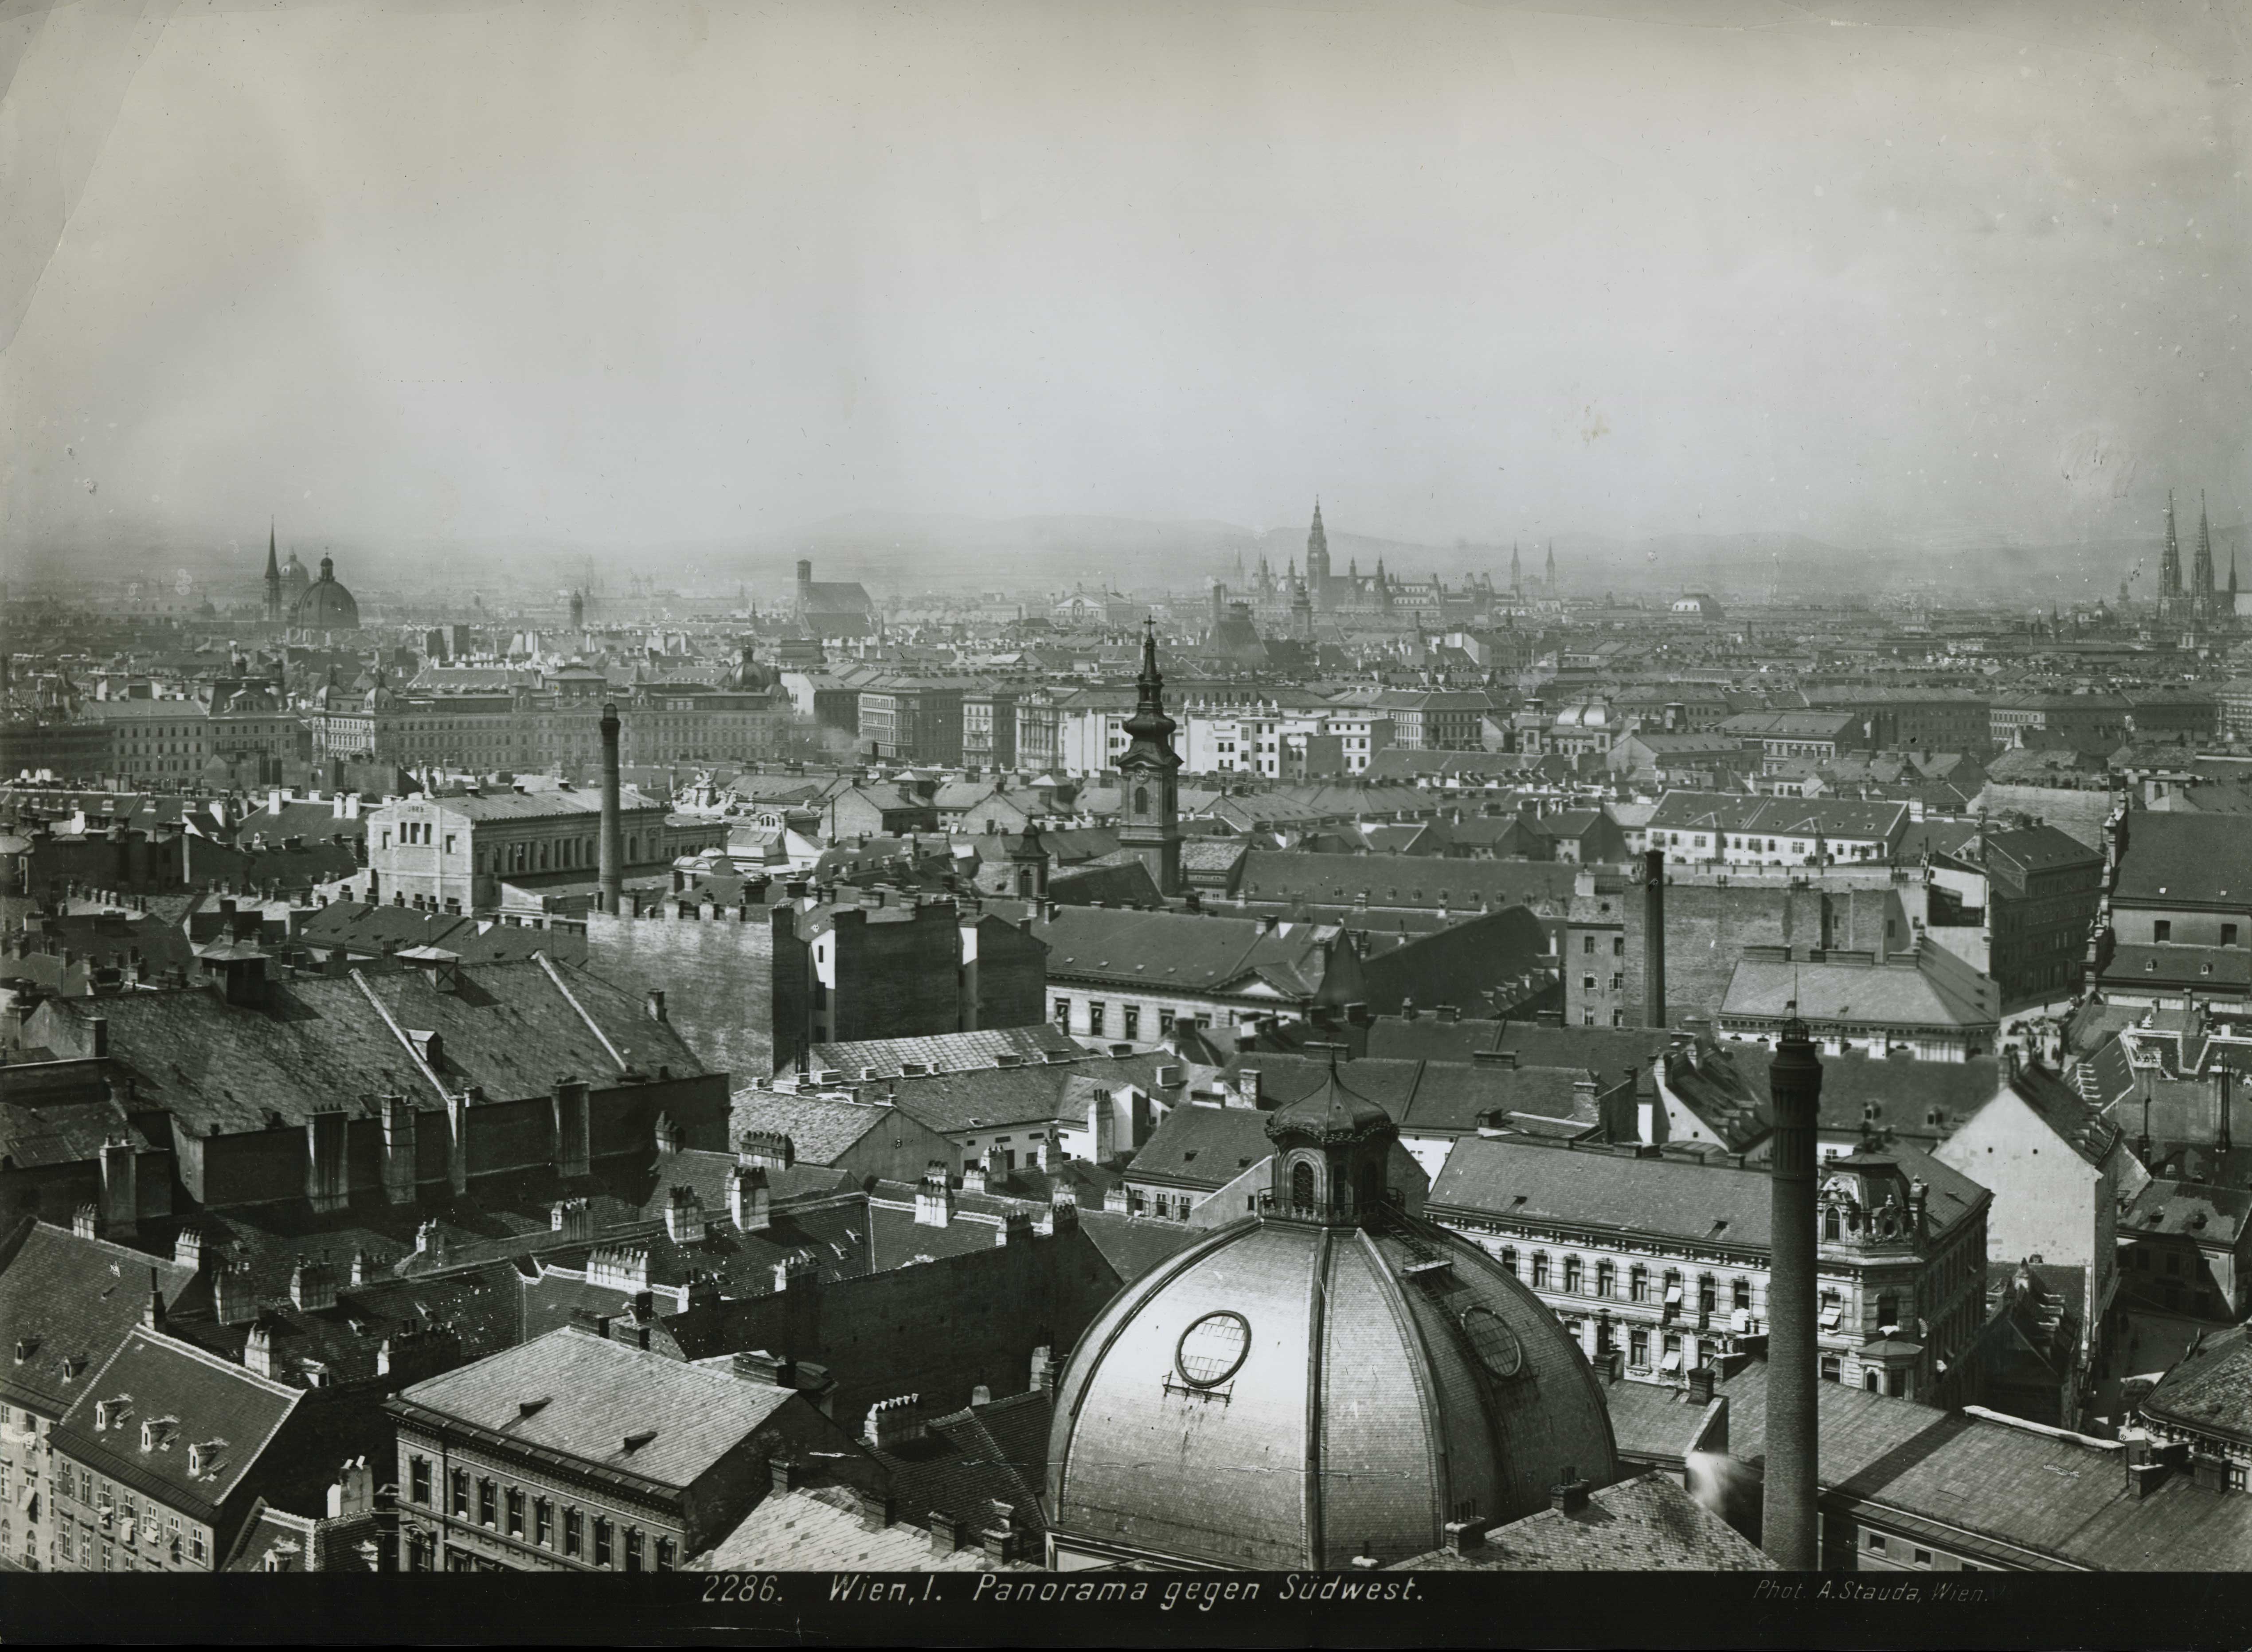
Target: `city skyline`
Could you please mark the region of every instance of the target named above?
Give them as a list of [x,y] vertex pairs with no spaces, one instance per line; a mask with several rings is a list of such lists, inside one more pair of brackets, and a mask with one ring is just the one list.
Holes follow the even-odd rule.
[[2208,490],[2221,523],[2242,521],[2248,393],[2229,273],[2245,263],[2240,43],[2178,16],[2084,7],[1827,17],[1738,0],[1613,18],[1570,10],[1332,7],[1315,29],[1250,9],[890,13],[582,7],[532,20],[379,7],[206,15],[137,38],[100,11],[18,41],[19,166],[49,160],[60,181],[8,238],[0,412],[14,434],[0,529],[11,560],[162,544],[244,545],[271,512],[338,546],[620,548],[775,543],[847,513],[1213,521],[1288,532],[1317,490],[1373,537],[1441,546],[1529,537],[1797,534],[1851,552],[1950,552],[2146,538],[2165,489]]

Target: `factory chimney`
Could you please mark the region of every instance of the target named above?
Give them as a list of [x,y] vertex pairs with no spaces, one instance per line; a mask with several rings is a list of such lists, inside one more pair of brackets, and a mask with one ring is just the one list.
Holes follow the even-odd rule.
[[1645,1026],[1662,1029],[1667,1025],[1665,920],[1665,858],[1662,850],[1647,850],[1644,858],[1644,941],[1645,989]]
[[2226,1052],[2216,1052],[2214,1077],[2218,1115],[2216,1122],[2214,1145],[2216,1153],[2226,1156],[2232,1151],[2232,1099],[2233,1069],[2219,1056]]
[[1794,1001],[1770,1068],[1769,1085],[1774,1116],[1771,1156],[1771,1260],[1762,1547],[1785,1570],[1814,1571],[1819,1563],[1817,1516],[1818,1417],[1816,1237],[1816,1130],[1823,1070]]
[[621,815],[620,746],[620,722],[615,703],[604,704],[601,723],[602,761],[600,829],[598,843],[599,901],[601,911],[615,915],[622,909],[623,850]]

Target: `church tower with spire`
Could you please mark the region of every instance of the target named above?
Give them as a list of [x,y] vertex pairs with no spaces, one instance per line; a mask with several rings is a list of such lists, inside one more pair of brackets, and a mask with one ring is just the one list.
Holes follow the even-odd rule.
[[1143,861],[1161,893],[1171,899],[1182,892],[1181,841],[1178,809],[1178,773],[1182,760],[1172,740],[1178,725],[1164,711],[1153,621],[1146,621],[1143,663],[1137,684],[1137,706],[1123,726],[1132,743],[1117,761],[1126,795],[1117,834],[1119,844]]
[[1547,593],[1553,598],[1557,592],[1557,572],[1553,539],[1547,545],[1546,575]]
[[2160,573],[2158,599],[2161,618],[2172,618],[2182,593],[2182,575],[2172,492],[2169,489],[2166,504],[2165,540]]
[[270,518],[268,559],[264,575],[265,620],[268,624],[278,625],[283,623],[282,578],[277,559],[275,524]]
[[1513,541],[1510,579],[1512,595],[1521,598],[1523,592],[1523,580],[1520,557],[1518,546]]
[[2204,494],[2201,489],[2198,539],[2192,572],[2190,591],[2193,612],[2199,620],[2211,621],[2215,615],[2216,578],[2212,552],[2208,517]]
[[1306,579],[1315,607],[1326,612],[1331,605],[1331,571],[1330,557],[1319,503],[1316,500],[1307,545],[1306,559]]

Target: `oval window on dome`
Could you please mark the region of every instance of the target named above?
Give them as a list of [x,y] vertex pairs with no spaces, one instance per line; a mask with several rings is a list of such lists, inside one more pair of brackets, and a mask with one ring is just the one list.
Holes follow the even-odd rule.
[[1183,1334],[1177,1347],[1176,1364],[1181,1377],[1192,1386],[1201,1388],[1213,1386],[1234,1375],[1242,1364],[1249,1346],[1248,1322],[1238,1313],[1221,1311],[1206,1315],[1192,1324]]
[[1480,1303],[1465,1309],[1458,1320],[1463,1333],[1480,1362],[1496,1377],[1513,1378],[1523,1367],[1524,1355],[1520,1341],[1494,1310]]

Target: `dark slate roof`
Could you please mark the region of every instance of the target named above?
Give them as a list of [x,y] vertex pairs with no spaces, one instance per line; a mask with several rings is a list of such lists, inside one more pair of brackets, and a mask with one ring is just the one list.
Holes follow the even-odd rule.
[[883,1081],[885,1094],[907,1115],[942,1134],[1011,1128],[1075,1116],[1071,1094],[1074,1078],[1116,1089],[1130,1086],[1157,1093],[1156,1069],[1171,1059],[1159,1053],[1138,1052],[1131,1055],[1106,1057],[1086,1054],[1072,1060]]
[[2137,810],[2129,817],[2127,845],[2118,869],[2113,899],[2156,905],[2186,902],[2243,904],[2252,899],[2252,838],[2241,818],[2230,816]]
[[2198,1430],[2224,1433],[2241,1440],[2252,1441],[2252,1329],[2238,1325],[2222,1332],[2206,1334],[2185,1357],[2166,1372],[2141,1405],[2144,1413]]
[[[0,1331],[10,1345],[10,1359],[0,1367],[0,1398],[56,1416],[85,1391],[91,1378],[141,1320],[149,1299],[151,1271],[169,1311],[196,1289],[196,1270],[107,1240],[79,1239],[67,1229],[25,1219],[0,1242]],[[21,1339],[33,1343],[27,1358],[13,1360],[11,1346]]]
[[1469,913],[1482,908],[1567,900],[1580,868],[1561,863],[1441,859],[1415,856],[1321,854],[1255,849],[1247,855],[1237,892],[1247,901],[1266,904],[1300,901],[1351,906],[1365,892],[1371,906],[1400,906]]
[[1598,1370],[1618,1452],[1623,1457],[1682,1461],[1703,1431],[1713,1406],[1721,1402],[1692,1403],[1686,1390],[1677,1386],[1609,1378]]
[[[523,1340],[524,1317],[516,1267],[509,1261],[493,1261],[426,1279],[406,1280],[383,1275],[360,1287],[340,1282],[334,1308],[300,1310],[285,1294],[259,1292],[262,1305],[257,1322],[270,1336],[277,1371],[301,1383],[315,1365],[324,1370],[330,1383],[365,1382],[378,1376],[379,1354],[385,1340],[434,1329],[448,1338],[455,1359],[476,1359]],[[206,1315],[168,1320],[167,1332],[230,1362],[241,1363],[252,1323],[222,1324]]]
[[2022,875],[2100,861],[2101,856],[2056,827],[2041,824],[1987,833],[1983,841],[1990,868],[1997,860]]
[[[1477,1130],[1484,1114],[1494,1111],[1539,1120],[1565,1120],[1590,1128],[1598,1121],[1591,1100],[1576,1087],[1593,1075],[1582,1068],[1372,1059],[1348,1061],[1340,1070],[1346,1086],[1381,1105],[1405,1133],[1450,1133]],[[1307,1055],[1260,1052],[1236,1057],[1227,1065],[1231,1075],[1256,1068],[1265,1093],[1283,1105],[1315,1092],[1327,1080],[1327,1059]],[[1605,1088],[1619,1081],[1623,1074],[1597,1078]]]
[[1206,1236],[1210,1231],[1169,1220],[1113,1213],[1083,1207],[1078,1214],[1081,1232],[1114,1270],[1122,1284],[1131,1282],[1183,1248]]
[[2156,1179],[2144,1185],[2119,1218],[2117,1231],[2121,1239],[2157,1236],[2189,1238],[2201,1244],[2233,1248],[2242,1236],[2252,1213],[2252,1191],[2167,1179]]
[[1758,1571],[1776,1569],[1776,1563],[1671,1479],[1654,1471],[1595,1489],[1583,1508],[1567,1513],[1551,1507],[1494,1530],[1465,1554],[1441,1549],[1395,1564],[1391,1570],[1535,1571]]
[[[136,1326],[78,1396],[52,1433],[56,1450],[187,1510],[217,1508],[237,1489],[304,1398],[304,1391],[258,1376],[236,1364],[170,1336]],[[95,1430],[95,1403],[129,1395],[132,1408],[122,1429]],[[142,1422],[167,1418],[177,1419],[162,1442],[143,1450]],[[189,1447],[224,1442],[208,1454],[201,1474],[190,1472]]]
[[[1866,1123],[1908,1141],[1936,1142],[1943,1138],[1998,1093],[2001,1082],[2000,1062],[1988,1056],[1959,1062],[1921,1061],[1903,1057],[1873,1057],[1858,1051],[1821,1057],[1824,1077],[1817,1127],[1827,1134],[1859,1133]],[[1725,1047],[1736,1069],[1764,1105],[1769,1100],[1769,1076],[1774,1057],[1769,1046],[1731,1040]],[[1935,1108],[1942,1116],[1937,1125],[1929,1121]]]
[[1046,1532],[1040,1499],[1044,1489],[1053,1404],[1048,1392],[1033,1391],[928,1419],[925,1437],[872,1453],[888,1469],[897,1511],[906,1521],[924,1522],[935,1512],[970,1522],[974,1532],[995,1522],[994,1502],[1010,1504],[1014,1525],[1033,1533]]
[[[618,1080],[618,1065],[539,961],[499,963],[460,972],[458,991],[441,991],[418,970],[370,972],[339,977],[289,975],[270,981],[262,1007],[229,1006],[219,989],[203,986],[127,994],[101,1000],[114,1059],[133,1080],[136,1094],[204,1133],[266,1129],[270,1112],[292,1123],[323,1107],[372,1108],[386,1086],[409,1097],[419,1108],[439,1104],[407,1047],[368,1001],[372,991],[402,1031],[436,1032],[443,1048],[441,1075],[452,1088],[479,1085],[494,1100],[549,1093],[559,1077],[578,1074],[600,1088]],[[706,1070],[671,1026],[647,1017],[637,997],[584,972],[560,968],[572,996],[638,1072],[692,1077]],[[58,1000],[66,1014],[88,1012]]]
[[678,1489],[692,1486],[796,1393],[566,1328],[406,1389],[400,1397],[408,1404],[520,1441]]
[[1312,925],[1284,925],[1265,932],[1256,920],[1184,913],[1063,906],[1052,918],[1033,926],[1031,934],[1047,945],[1049,979],[1087,980],[1131,989],[1194,993],[1239,990],[1255,980],[1268,982],[1287,999],[1310,997],[1319,991],[1326,973],[1328,951],[1334,933]]
[[145,1152],[155,1145],[130,1121],[118,1101],[109,1098],[66,1097],[10,1100],[0,1108],[0,1153],[12,1168],[26,1170],[95,1161],[104,1142],[122,1139]]

